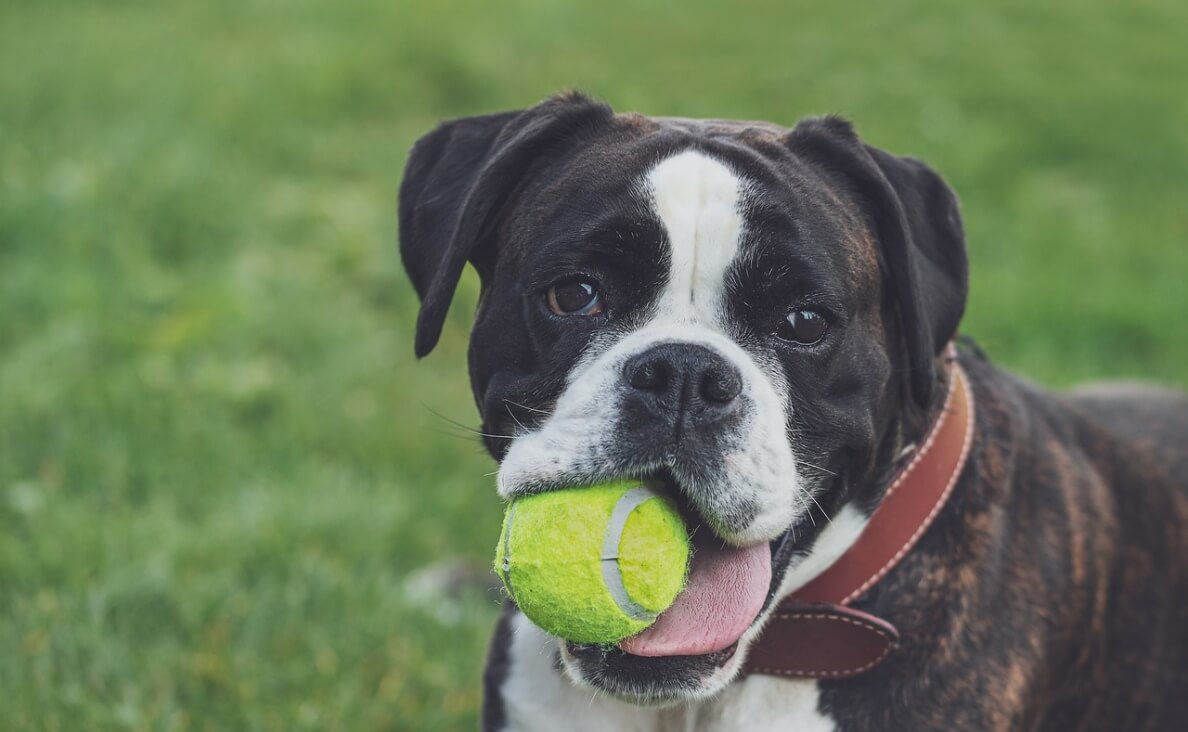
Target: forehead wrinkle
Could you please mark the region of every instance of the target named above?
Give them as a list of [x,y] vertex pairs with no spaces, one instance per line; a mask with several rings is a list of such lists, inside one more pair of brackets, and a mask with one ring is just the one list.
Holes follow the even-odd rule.
[[[782,241],[799,248],[818,260],[835,262],[844,274],[844,282],[864,299],[876,295],[881,281],[877,241],[861,208],[843,196],[832,185],[806,186],[794,181],[788,184],[791,190],[755,190],[756,195],[748,203],[748,219],[751,234],[743,241],[744,252],[739,258],[738,269],[743,270],[748,265],[758,268],[760,260],[779,249],[764,249],[776,241]],[[799,270],[811,269],[803,261],[799,263]]]
[[721,316],[727,275],[740,247],[744,226],[741,203],[746,186],[742,179],[722,162],[697,150],[685,150],[661,161],[646,176],[645,185],[653,207],[667,235],[670,252],[669,278],[659,301],[662,313],[681,320],[698,321],[708,325],[717,323]]
[[877,241],[861,208],[853,201],[846,198],[827,177],[818,175],[825,200],[819,201],[818,205],[825,207],[836,217],[841,227],[840,242],[845,249],[847,269],[851,282],[858,291],[873,294],[880,282],[880,267]]
[[847,263],[851,278],[857,290],[873,297],[879,290],[881,283],[881,271],[877,246],[872,234],[863,226],[854,230],[850,230],[845,238],[847,249]]

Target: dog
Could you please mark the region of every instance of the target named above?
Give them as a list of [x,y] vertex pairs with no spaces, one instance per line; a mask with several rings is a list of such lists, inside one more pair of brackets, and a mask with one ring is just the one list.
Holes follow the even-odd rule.
[[[850,123],[838,117],[808,118],[790,129],[775,124],[625,115],[580,94],[564,94],[525,110],[446,121],[412,147],[399,195],[399,239],[403,263],[421,301],[414,341],[418,358],[436,346],[457,282],[469,262],[482,282],[469,346],[469,373],[487,450],[499,462],[498,493],[502,498],[623,477],[644,477],[665,489],[701,538],[696,553],[716,551],[729,568],[753,559],[760,570],[738,569],[731,588],[700,587],[719,608],[696,628],[676,628],[667,645],[643,641],[644,652],[574,644],[547,636],[507,601],[492,640],[484,674],[483,730],[1188,730],[1188,396],[1173,390],[1125,383],[1052,394],[996,368],[971,340],[955,340],[968,295],[967,257],[957,197],[926,164],[863,144]],[[895,651],[863,673],[844,677],[791,678],[747,672],[747,659],[784,600],[859,545],[897,473],[941,420],[959,372],[973,407],[960,462],[929,518],[845,611],[879,618],[899,634]],[[759,597],[758,612],[742,610],[735,594]]]

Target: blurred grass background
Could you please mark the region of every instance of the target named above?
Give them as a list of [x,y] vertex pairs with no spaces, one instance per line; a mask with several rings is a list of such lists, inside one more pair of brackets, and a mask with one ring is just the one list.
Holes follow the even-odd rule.
[[264,0],[185,2],[7,2],[0,17],[0,730],[448,730],[475,726],[481,657],[498,598],[481,590],[443,596],[435,563],[456,559],[484,565],[498,530],[499,508],[480,446],[447,420],[477,423],[464,374],[465,339],[475,284],[467,280],[439,351],[419,365],[410,356],[415,299],[399,271],[393,202],[407,148],[440,118],[527,105],[564,86],[588,90],[625,111],[794,121],[807,113],[846,113],[872,143],[927,159],[947,176],[963,199],[973,263],[972,298],[965,326],[1000,362],[1054,387],[1098,377],[1131,376],[1188,384],[1188,54],[1188,5],[1179,0],[948,3],[925,0],[871,4],[780,2],[558,2],[515,0],[497,3]]

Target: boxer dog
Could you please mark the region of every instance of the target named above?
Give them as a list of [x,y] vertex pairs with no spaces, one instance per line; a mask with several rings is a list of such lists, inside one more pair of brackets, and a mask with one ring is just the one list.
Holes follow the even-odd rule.
[[[402,259],[422,303],[414,339],[418,358],[434,348],[464,265],[474,266],[482,282],[469,349],[469,369],[486,447],[497,462],[501,498],[630,476],[648,478],[668,491],[698,538],[687,588],[671,610],[663,639],[647,632],[619,647],[583,646],[548,637],[507,602],[486,661],[482,723],[485,730],[1053,730],[1188,730],[1188,398],[1179,392],[1135,385],[1106,385],[1055,395],[997,369],[970,341],[950,350],[967,298],[967,258],[957,198],[939,175],[922,163],[863,144],[849,123],[836,117],[809,119],[789,129],[769,123],[661,118],[616,113],[603,104],[571,93],[529,109],[444,122],[411,150],[398,201]],[[817,576],[853,546],[884,499],[892,474],[938,420],[953,376],[956,359],[975,402],[967,457],[932,522],[891,570],[852,604],[898,628],[900,645],[882,664],[850,678],[790,679],[743,671],[749,651],[780,601]],[[714,607],[713,616],[683,628],[689,605]],[[698,555],[711,558],[715,571],[699,569]]]

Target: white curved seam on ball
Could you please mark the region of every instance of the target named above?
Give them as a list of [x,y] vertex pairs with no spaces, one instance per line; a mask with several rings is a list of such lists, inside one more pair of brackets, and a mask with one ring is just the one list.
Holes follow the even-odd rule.
[[617,501],[612,511],[604,536],[604,542],[600,564],[604,582],[610,595],[622,612],[635,621],[650,622],[656,619],[656,613],[651,612],[631,599],[624,586],[618,560],[619,546],[625,525],[631,514],[641,505],[649,500],[661,497],[655,491],[644,486],[640,486],[627,491]]
[[515,506],[514,501],[508,508],[506,518],[506,524],[503,535],[503,546],[504,550],[502,566],[504,579],[510,590],[510,539],[512,530]]

